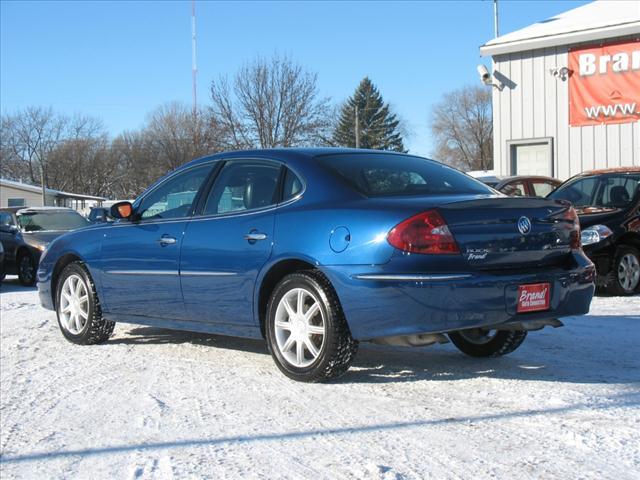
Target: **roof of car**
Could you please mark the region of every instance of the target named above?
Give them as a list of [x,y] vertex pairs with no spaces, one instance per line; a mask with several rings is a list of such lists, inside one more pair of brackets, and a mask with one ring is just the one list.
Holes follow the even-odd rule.
[[17,214],[32,213],[44,212],[59,211],[71,211],[76,212],[73,209],[66,207],[40,206],[42,207],[22,207],[18,209]]
[[640,173],[640,167],[632,166],[625,166],[621,167],[615,167],[603,169],[598,169],[586,171],[580,175],[596,175],[612,173]]
[[202,157],[195,159],[179,168],[183,168],[214,159],[248,157],[268,158],[276,156],[285,160],[294,157],[298,158],[303,157],[311,158],[326,155],[353,154],[364,154],[369,153],[382,154],[405,155],[399,152],[377,150],[336,147],[291,147],[289,148],[257,149],[228,151]]
[[542,180],[555,182],[562,183],[561,181],[552,177],[536,175],[518,175],[514,176],[502,177],[502,183],[520,180]]

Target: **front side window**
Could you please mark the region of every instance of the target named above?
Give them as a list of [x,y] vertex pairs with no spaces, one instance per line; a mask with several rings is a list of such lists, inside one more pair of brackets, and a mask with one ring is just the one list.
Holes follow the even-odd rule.
[[204,215],[222,214],[267,207],[277,203],[277,186],[280,173],[280,166],[261,162],[240,161],[227,163],[221,171],[206,201]]
[[8,213],[0,212],[0,225],[9,226],[14,224],[13,220],[12,215]]
[[90,223],[86,218],[74,211],[46,211],[29,212],[21,213],[18,217],[18,223],[21,230],[25,232],[48,231],[67,231],[85,227]]
[[548,198],[568,200],[578,207],[590,206],[623,208],[629,205],[634,197],[640,181],[640,174],[632,175],[607,175],[603,176],[582,178],[561,186],[550,194]]
[[496,194],[488,186],[456,170],[434,161],[407,155],[374,153],[370,154],[347,154],[325,155],[317,157],[320,164],[340,177],[358,191],[366,196],[376,197],[413,195],[452,194],[468,193],[473,194]]
[[145,197],[137,208],[137,213],[141,219],[147,220],[152,219],[170,219],[187,217],[190,213],[192,205],[198,191],[211,171],[212,166],[209,164],[195,167],[175,175],[171,177]]
[[625,175],[623,176],[608,177],[603,179],[602,186],[601,199],[599,199],[599,203],[604,206],[611,207],[625,207],[629,205],[635,194],[637,188],[640,183],[640,175]]
[[573,205],[579,207],[593,205],[595,200],[595,192],[597,184],[597,177],[586,177],[562,186],[550,194],[549,198],[556,199],[561,199],[570,201]]

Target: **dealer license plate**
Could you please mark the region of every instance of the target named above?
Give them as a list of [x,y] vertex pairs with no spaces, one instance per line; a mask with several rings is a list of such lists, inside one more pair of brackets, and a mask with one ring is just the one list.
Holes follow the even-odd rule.
[[549,310],[550,304],[550,283],[539,283],[537,284],[520,285],[518,289],[518,295],[517,312],[520,313]]

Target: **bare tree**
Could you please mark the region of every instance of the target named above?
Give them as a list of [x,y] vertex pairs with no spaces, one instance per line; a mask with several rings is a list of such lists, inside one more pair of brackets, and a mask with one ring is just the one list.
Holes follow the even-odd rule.
[[445,94],[440,102],[434,106],[431,119],[431,129],[436,142],[434,156],[439,160],[464,170],[487,170],[492,168],[493,162],[493,139],[491,91],[485,88],[473,86],[467,86]]
[[37,107],[29,107],[12,115],[6,115],[2,117],[2,148],[3,164],[6,158],[16,174],[28,176],[25,180],[35,183],[43,183],[46,187],[47,181],[47,159],[50,153],[62,138],[69,121],[67,117],[55,114],[51,108]]
[[213,117],[209,111],[198,110],[194,113],[191,108],[184,104],[177,102],[172,102],[159,107],[148,116],[148,122],[144,130],[146,138],[149,143],[148,147],[157,155],[157,161],[168,170],[174,169],[190,160],[206,154],[218,152],[222,150],[219,138],[221,134]]
[[287,58],[275,55],[269,60],[259,59],[244,65],[234,77],[231,83],[226,76],[212,82],[211,91],[213,117],[223,133],[224,148],[267,148],[319,144],[326,144],[330,136],[331,116],[328,99],[320,98],[317,86],[317,75],[306,71],[299,65]]

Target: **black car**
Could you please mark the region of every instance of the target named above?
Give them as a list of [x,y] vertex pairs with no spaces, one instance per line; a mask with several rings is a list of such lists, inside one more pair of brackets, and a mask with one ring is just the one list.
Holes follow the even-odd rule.
[[623,167],[619,168],[589,171],[569,179],[548,196],[548,198],[569,200],[573,203],[579,216],[582,231],[581,238],[584,251],[595,264],[597,271],[597,285],[606,288],[608,292],[617,295],[630,295],[640,290],[640,167]]
[[88,226],[90,222],[77,212],[68,208],[46,207],[11,207],[0,209],[0,239],[5,251],[3,265],[3,274],[17,274],[21,283],[26,286],[33,286],[36,281],[36,273],[40,257],[47,245],[54,239],[68,231]]
[[88,220],[93,223],[101,223],[114,221],[114,219],[110,213],[110,208],[102,207],[92,207],[90,211],[88,216]]

